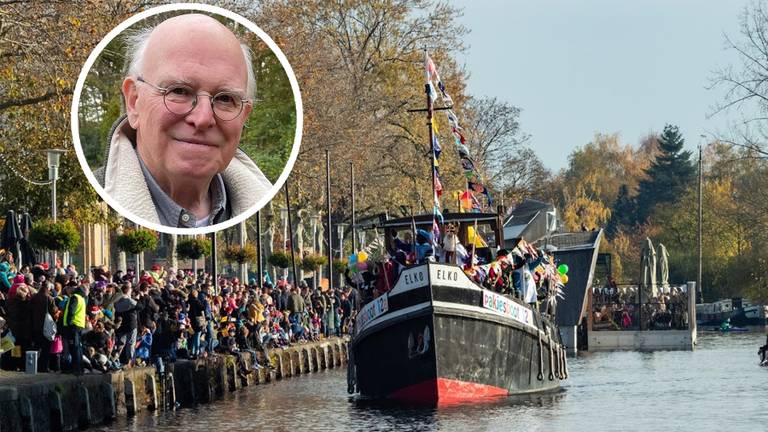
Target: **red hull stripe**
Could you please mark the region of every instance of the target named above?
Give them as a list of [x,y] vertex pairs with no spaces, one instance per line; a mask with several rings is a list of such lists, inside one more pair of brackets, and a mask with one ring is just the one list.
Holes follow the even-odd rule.
[[389,395],[389,398],[416,403],[430,403],[447,404],[465,401],[496,397],[504,397],[509,395],[507,390],[499,387],[443,378],[438,378],[429,380],[400,389],[393,392]]

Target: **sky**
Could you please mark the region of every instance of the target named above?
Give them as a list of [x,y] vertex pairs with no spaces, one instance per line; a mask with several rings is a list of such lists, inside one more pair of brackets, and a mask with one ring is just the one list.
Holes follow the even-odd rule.
[[521,130],[531,136],[530,144],[548,168],[556,171],[567,166],[569,153],[593,140],[596,133],[619,133],[623,144],[637,146],[648,133],[660,133],[668,122],[679,127],[689,149],[695,149],[702,140],[700,134],[722,133],[740,116],[736,113],[719,114],[708,119],[714,105],[723,99],[724,90],[707,90],[715,70],[738,62],[735,54],[725,49],[724,34],[739,41],[739,17],[750,0],[559,0],[456,0],[455,5],[464,9],[458,21],[471,32],[463,38],[468,49],[456,56],[469,73],[468,90],[474,96],[494,96],[521,109]]

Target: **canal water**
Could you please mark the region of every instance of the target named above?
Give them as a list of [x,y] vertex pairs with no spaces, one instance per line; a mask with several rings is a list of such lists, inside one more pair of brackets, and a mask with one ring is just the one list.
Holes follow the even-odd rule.
[[436,409],[363,404],[346,394],[345,368],[312,374],[248,388],[230,395],[217,403],[155,415],[145,414],[95,429],[109,432],[154,430],[163,431],[326,431],[563,431],[732,431],[768,429],[768,405],[765,401],[768,369],[758,366],[757,348],[765,342],[764,328],[752,328],[751,332],[739,334],[699,333],[699,345],[695,351],[623,352],[593,353],[569,359],[569,376],[560,392],[525,398],[511,398],[500,401]]

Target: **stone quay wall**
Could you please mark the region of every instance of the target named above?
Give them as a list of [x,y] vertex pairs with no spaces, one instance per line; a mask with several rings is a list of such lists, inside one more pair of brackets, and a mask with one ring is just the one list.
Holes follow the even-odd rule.
[[[274,369],[262,368],[244,376],[239,375],[236,357],[229,355],[218,355],[196,360],[179,360],[166,366],[166,375],[160,378],[153,367],[134,368],[106,374],[86,374],[79,377],[57,373],[32,375],[16,372],[0,372],[0,432],[17,431],[69,431],[110,422],[119,416],[131,416],[140,411],[162,411],[212,402],[244,387],[343,366],[348,362],[348,340],[344,338],[330,338],[322,341],[306,343],[270,350]],[[250,354],[243,353],[246,362],[250,365]],[[260,352],[260,364],[265,364]]]

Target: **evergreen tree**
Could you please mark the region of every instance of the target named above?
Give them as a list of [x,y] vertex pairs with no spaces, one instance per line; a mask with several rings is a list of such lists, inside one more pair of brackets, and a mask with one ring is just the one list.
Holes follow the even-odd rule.
[[606,234],[609,239],[613,239],[620,229],[632,226],[636,220],[637,205],[634,198],[629,195],[629,189],[626,184],[622,184],[619,189],[618,195],[611,209],[611,218],[606,228]]
[[640,181],[637,198],[637,218],[635,222],[640,223],[646,222],[656,206],[672,204],[682,197],[694,178],[695,172],[694,166],[690,159],[691,151],[683,151],[684,140],[681,135],[678,127],[667,124],[664,129],[659,139],[659,153],[649,168],[645,171],[646,179]]

